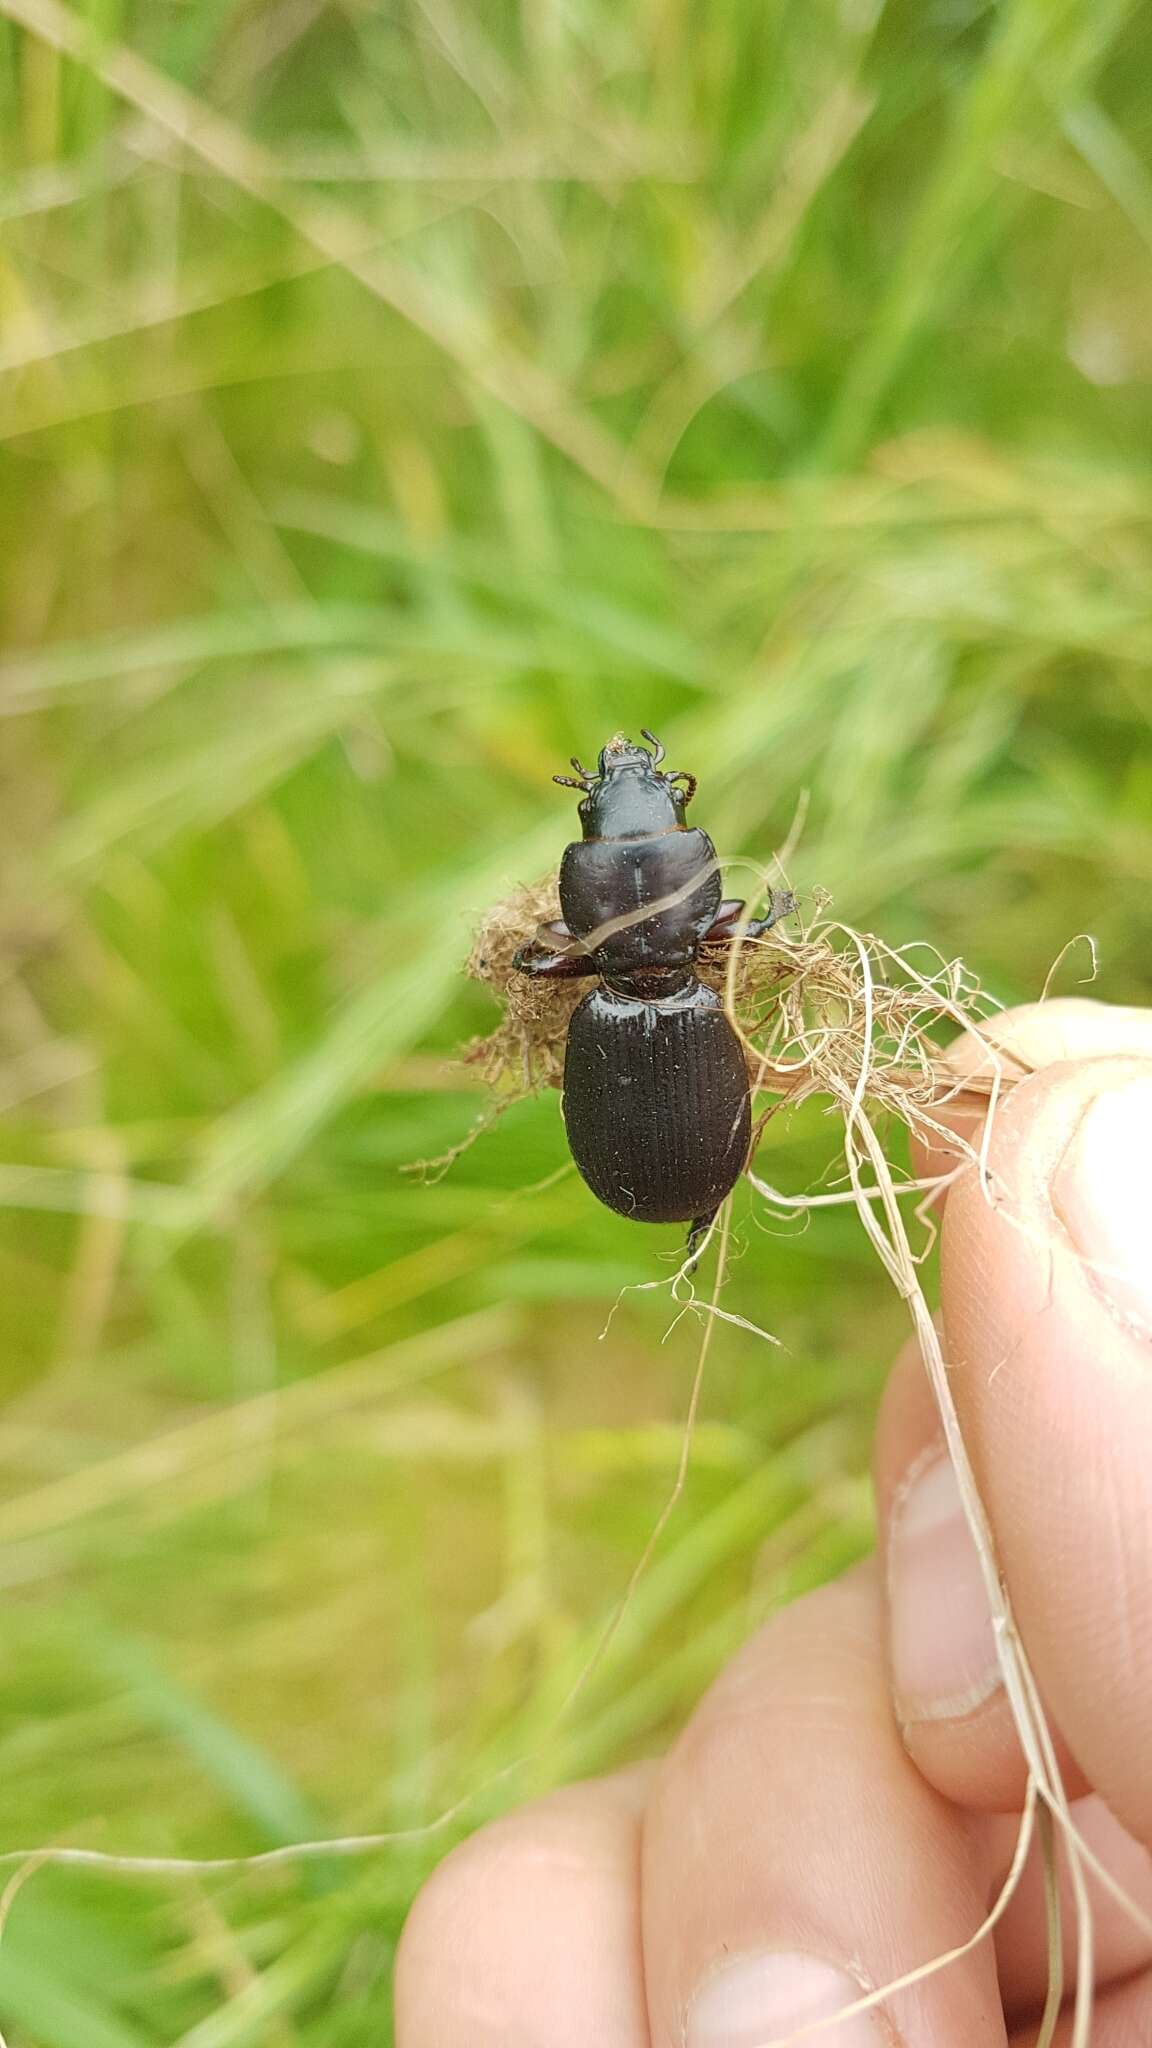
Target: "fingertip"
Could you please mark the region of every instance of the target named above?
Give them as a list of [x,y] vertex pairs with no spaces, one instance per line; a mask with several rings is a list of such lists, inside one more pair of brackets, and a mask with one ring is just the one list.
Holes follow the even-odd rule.
[[947,1065],[959,1076],[994,1075],[1001,1064],[1008,1076],[1033,1074],[1060,1063],[1121,1056],[1152,1057],[1152,1009],[1112,1004],[1089,998],[1054,998],[1001,1011],[960,1035],[946,1050]]
[[480,1830],[445,1857],[416,1897],[402,1935],[395,1973],[396,2048],[530,2048],[545,2038],[556,2048],[580,2048],[591,2039],[613,2048],[646,2048],[640,1955],[638,1876],[640,1824],[650,1769],[642,1765],[608,1778],[567,1787]]
[[[951,1043],[942,1056],[946,1070],[954,1079],[953,1092],[936,1113],[943,1130],[938,1136],[921,1135],[913,1141],[914,1171],[919,1179],[944,1179],[961,1164],[965,1148],[978,1143],[991,1100],[1007,1093],[1017,1083],[1056,1064],[1128,1056],[1152,1059],[1152,1010],[1078,997],[1049,999],[1004,1010],[967,1030]],[[955,1147],[948,1142],[949,1131],[961,1142]]]

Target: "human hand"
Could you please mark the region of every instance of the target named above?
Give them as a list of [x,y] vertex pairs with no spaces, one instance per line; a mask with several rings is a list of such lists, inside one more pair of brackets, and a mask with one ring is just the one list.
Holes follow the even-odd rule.
[[[416,1901],[402,1945],[397,1984],[398,2048],[764,2048],[967,1941],[982,1922],[1011,1862],[1026,1774],[998,1670],[986,1596],[922,1367],[909,1349],[897,1363],[882,1407],[875,1450],[881,1557],[773,1617],[719,1677],[664,1760],[565,1789],[486,1828],[448,1857]],[[948,1191],[943,1221],[942,1316],[952,1387],[1024,1641],[1047,1706],[1079,1830],[1146,1916],[1152,1916],[1152,1052],[1152,1013],[1061,1001],[1001,1018],[997,1035],[1037,1069],[998,1108],[989,1149],[992,1203],[969,1168]],[[844,2048],[1017,2048],[1033,2042],[1047,1987],[1047,1935],[1041,1874],[1034,1858],[995,1933],[956,1963],[811,2037]],[[1094,2048],[1136,2048],[1152,2042],[1152,1942],[1091,1878],[1096,1927]]]

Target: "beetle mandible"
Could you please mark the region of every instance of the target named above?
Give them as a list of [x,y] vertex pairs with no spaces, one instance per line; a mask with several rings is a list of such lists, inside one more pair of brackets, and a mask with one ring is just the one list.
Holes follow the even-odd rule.
[[751,1091],[743,1049],[717,993],[696,972],[702,946],[760,936],[796,906],[790,893],[773,896],[767,917],[745,921],[743,901],[723,898],[716,852],[708,834],[685,823],[697,779],[682,771],[663,771],[664,747],[645,729],[651,752],[618,734],[603,747],[594,773],[572,758],[576,776],[555,776],[555,782],[581,790],[582,840],[568,845],[561,860],[559,887],[563,919],[545,925],[514,957],[521,973],[550,978],[599,977],[570,1019],[566,1047],[562,1107],[571,1152],[582,1177],[602,1203],[635,1221],[689,1223],[690,1253],[743,1171],[751,1144]]

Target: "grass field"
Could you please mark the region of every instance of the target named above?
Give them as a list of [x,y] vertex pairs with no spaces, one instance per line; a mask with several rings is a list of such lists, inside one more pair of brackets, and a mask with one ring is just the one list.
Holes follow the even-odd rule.
[[[519,1105],[434,1186],[400,1169],[457,1141],[482,1104],[450,1055],[495,1015],[460,969],[482,908],[553,866],[574,817],[549,775],[617,730],[653,726],[702,781],[697,811],[726,856],[766,860],[809,800],[791,876],[855,925],[962,956],[1003,1002],[1034,998],[1070,936],[1095,934],[1104,997],[1146,995],[1152,930],[1152,424],[1152,17],[1126,0],[765,0],[247,0],[0,0],[0,540],[4,609],[0,1125],[0,1839],[203,1858],[352,1830],[416,1829],[479,1787],[453,1828],[358,1861],[160,1882],[41,1869],[15,1899],[0,1945],[0,2023],[8,2048],[352,2048],[389,2041],[389,1965],[407,1901],[455,1831],[546,1782],[653,1749],[755,1619],[868,1544],[868,1425],[902,1316],[849,1211],[788,1231],[738,1200],[728,1304],[781,1339],[717,1336],[688,1490],[620,1631],[562,1730],[552,1726],[668,1496],[697,1342],[658,1294],[629,1294],[599,1341],[621,1286],[663,1276],[677,1235],[620,1223],[567,1174],[556,1095]],[[809,1189],[836,1156],[836,1126],[816,1104],[770,1127],[761,1159],[777,1186]]]

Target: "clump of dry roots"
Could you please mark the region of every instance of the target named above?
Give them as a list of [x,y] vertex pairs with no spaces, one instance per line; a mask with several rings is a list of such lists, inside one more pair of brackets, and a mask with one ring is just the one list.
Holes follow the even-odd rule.
[[540,925],[561,915],[555,877],[520,889],[489,910],[479,928],[466,966],[470,977],[489,986],[505,1005],[504,1015],[494,1032],[465,1049],[464,1062],[477,1067],[483,1078],[506,1101],[515,1101],[543,1086],[561,1086],[564,1050],[569,1018],[588,988],[579,981],[547,981],[514,972],[513,959],[518,948],[530,940]]

